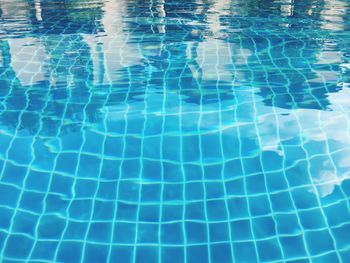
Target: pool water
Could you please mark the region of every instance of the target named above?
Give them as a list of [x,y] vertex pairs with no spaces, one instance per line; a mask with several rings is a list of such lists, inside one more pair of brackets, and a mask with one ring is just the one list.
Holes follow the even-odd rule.
[[350,0],[29,0],[0,0],[0,261],[5,262],[325,262],[350,262]]

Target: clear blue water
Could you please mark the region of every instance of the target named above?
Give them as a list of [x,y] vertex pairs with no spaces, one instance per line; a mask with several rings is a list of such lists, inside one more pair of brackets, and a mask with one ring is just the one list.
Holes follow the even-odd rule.
[[150,262],[350,262],[350,0],[135,0],[0,0],[0,262]]

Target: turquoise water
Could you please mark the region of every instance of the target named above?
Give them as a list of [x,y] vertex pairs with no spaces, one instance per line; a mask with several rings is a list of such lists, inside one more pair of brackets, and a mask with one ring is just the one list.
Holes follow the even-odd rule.
[[350,4],[349,0],[101,0],[0,0],[0,262],[301,262],[350,262]]

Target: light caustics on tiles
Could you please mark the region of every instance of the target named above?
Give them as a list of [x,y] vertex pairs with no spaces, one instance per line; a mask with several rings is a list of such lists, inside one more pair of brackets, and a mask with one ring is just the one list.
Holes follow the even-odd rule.
[[16,1],[0,0],[0,259],[4,262],[199,262],[272,262],[348,262],[350,258],[350,179],[350,122],[349,115],[350,51],[349,17],[350,4],[348,0],[329,1],[199,0],[150,0],[144,1],[128,0],[54,0]]

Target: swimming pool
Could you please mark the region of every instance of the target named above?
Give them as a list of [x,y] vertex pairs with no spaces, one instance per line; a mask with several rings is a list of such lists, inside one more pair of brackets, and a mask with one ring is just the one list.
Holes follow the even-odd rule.
[[323,262],[350,262],[350,2],[346,0],[106,0],[0,0],[0,261],[5,262]]

